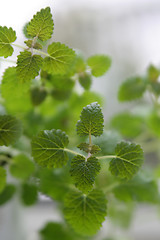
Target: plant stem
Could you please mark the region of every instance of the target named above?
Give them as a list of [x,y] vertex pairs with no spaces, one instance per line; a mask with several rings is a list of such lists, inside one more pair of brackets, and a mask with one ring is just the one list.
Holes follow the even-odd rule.
[[80,155],[84,157],[85,159],[85,156],[75,151],[65,148],[64,147],[64,151],[71,153],[75,155]]
[[97,157],[95,158],[101,159],[105,159],[106,158],[107,159],[112,158],[116,158],[118,156],[114,155],[107,155],[105,156]]
[[18,44],[12,43],[11,45],[15,47],[16,47],[26,50],[27,48]]

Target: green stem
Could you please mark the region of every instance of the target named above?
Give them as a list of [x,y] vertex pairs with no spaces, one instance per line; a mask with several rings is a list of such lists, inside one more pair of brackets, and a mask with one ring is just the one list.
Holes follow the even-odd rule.
[[0,61],[11,63],[16,64],[16,61],[7,59],[2,59],[1,57]]
[[11,43],[12,46],[20,48],[26,50],[27,48],[23,46],[13,43]]
[[64,147],[64,151],[71,153],[75,155],[80,155],[84,157],[85,159],[85,156],[84,155],[72,150],[65,148]]
[[105,159],[116,158],[118,156],[114,155],[108,155],[104,156],[98,157],[95,158],[101,159]]

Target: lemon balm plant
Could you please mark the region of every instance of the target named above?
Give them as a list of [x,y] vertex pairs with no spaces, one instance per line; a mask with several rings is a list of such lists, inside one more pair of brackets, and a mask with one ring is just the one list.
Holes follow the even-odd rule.
[[[126,219],[128,220],[134,207],[132,203],[135,198],[139,201],[151,201],[149,189],[151,188],[157,202],[158,196],[158,191],[154,182],[146,182],[138,172],[143,162],[143,150],[139,144],[126,141],[115,131],[106,130],[106,125],[104,121],[101,96],[90,90],[93,77],[99,77],[105,74],[110,67],[111,61],[109,57],[104,55],[93,55],[86,60],[66,45],[59,42],[51,42],[54,26],[50,8],[48,7],[37,12],[24,28],[24,32],[26,39],[23,46],[16,44],[16,32],[11,28],[0,26],[0,55],[2,60],[12,55],[15,47],[21,49],[14,66],[7,68],[2,76],[1,87],[0,143],[0,205],[6,204],[16,193],[20,198],[22,203],[27,206],[34,204],[39,200],[38,196],[44,195],[57,202],[57,206],[62,216],[62,222],[49,222],[39,233],[39,237],[44,240],[59,239],[96,239],[96,235],[107,218],[117,223],[122,215],[120,222],[125,224]],[[79,94],[76,89],[78,83],[84,90]],[[120,209],[123,204],[123,215]],[[11,181],[9,176],[16,180]],[[47,53],[45,50],[47,45]]]

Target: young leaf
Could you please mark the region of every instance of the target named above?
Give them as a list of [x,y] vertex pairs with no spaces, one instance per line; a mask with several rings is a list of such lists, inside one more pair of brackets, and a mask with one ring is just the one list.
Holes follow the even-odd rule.
[[77,128],[77,134],[80,136],[86,136],[90,134],[95,136],[99,136],[103,133],[103,129],[104,125],[103,124],[104,120],[102,112],[100,106],[97,102],[93,102],[95,103],[92,103],[83,108],[82,113],[81,111],[80,119],[82,119],[78,121],[76,126]]
[[48,46],[48,57],[44,58],[43,69],[45,71],[46,71],[51,74],[65,74],[69,69],[71,65],[75,58],[75,52],[70,48],[69,48],[65,45],[58,42],[53,42],[52,44]]
[[95,189],[87,195],[80,193],[82,192],[73,191],[66,196],[64,205],[65,205],[64,213],[66,219],[76,232],[82,235],[88,235],[88,236],[96,234],[96,233],[100,228],[104,220],[107,213],[106,204],[107,203],[106,199],[104,195],[100,190],[95,190]]
[[0,167],[0,194],[2,192],[5,187],[6,183],[6,170],[4,168]]
[[5,101],[3,105],[7,108],[8,112],[16,114],[20,113],[25,112],[31,108],[30,98],[29,91],[30,83],[27,82],[23,83],[20,80],[17,76],[16,69],[16,67],[10,67],[5,70],[2,80],[1,89],[2,98],[3,97]]
[[37,187],[35,185],[27,184],[29,183],[24,183],[22,186],[22,190],[21,195],[22,201],[24,205],[29,206],[35,204],[37,200],[38,196]]
[[142,165],[144,156],[143,155],[143,151],[140,145],[132,143],[133,144],[131,144],[127,142],[122,142],[118,144],[117,145],[115,149],[116,157],[111,160],[109,169],[113,175],[118,176],[121,178],[131,179],[137,172],[141,166]]
[[16,190],[15,186],[11,184],[7,184],[3,191],[3,192],[0,193],[0,205],[2,205],[8,202],[13,196]]
[[65,227],[62,223],[54,222],[48,222],[44,227],[44,228],[40,230],[40,235],[42,236],[42,240],[53,240],[53,238],[57,240],[73,240],[73,239],[70,233]]
[[34,47],[32,48],[36,49],[42,49],[42,45],[41,44],[36,42],[35,41],[35,44],[33,40],[28,40],[23,42],[30,48]]
[[16,32],[11,28],[4,27],[0,26],[0,56],[2,56],[6,58],[7,58],[7,57],[12,55],[14,50],[13,51],[13,47],[10,44],[14,42],[16,39]]
[[97,158],[93,157],[89,157],[87,160],[82,156],[78,155],[74,157],[71,162],[71,167],[70,172],[76,187],[83,192],[86,193],[91,190],[92,190],[95,179],[100,170],[100,165]]
[[78,78],[80,85],[81,83],[81,85],[85,90],[89,90],[91,86],[92,82],[91,76],[89,74],[85,73],[81,74],[79,74],[79,80]]
[[1,116],[0,117],[0,146],[4,145],[7,146],[11,144],[15,143],[16,140],[20,137],[22,130],[21,124],[19,120],[18,121],[15,117],[8,115],[3,115]]
[[154,65],[150,65],[147,70],[149,80],[151,81],[149,82],[157,82],[158,78],[160,74],[159,68],[158,70]]
[[111,60],[108,56],[102,55],[96,55],[94,56],[93,56],[89,58],[88,57],[87,63],[89,67],[90,65],[92,75],[96,77],[98,77],[104,75],[106,71],[110,68],[111,64]]
[[25,51],[20,53],[20,55],[18,55],[17,66],[17,75],[22,82],[25,82],[35,78],[39,73],[39,71],[41,67],[43,62],[43,58],[39,55],[32,55],[32,53],[25,50]]
[[30,161],[28,157],[23,154],[20,154],[16,156],[12,159],[12,162],[10,166],[10,171],[13,176],[20,179],[25,179],[29,177],[33,172],[34,170],[34,166],[33,162]]
[[95,154],[101,150],[99,147],[100,146],[94,145],[91,146],[87,143],[82,143],[77,146],[80,150],[82,150],[87,153]]
[[37,163],[37,164],[41,166],[50,168],[55,167],[61,167],[67,163],[68,158],[67,154],[64,150],[64,146],[65,148],[67,146],[69,142],[68,137],[65,133],[60,130],[58,130],[52,129],[54,130],[48,130],[40,131],[38,135],[32,139],[32,155]]
[[37,37],[39,40],[44,41],[49,40],[47,39],[51,38],[53,32],[53,28],[54,24],[53,23],[52,14],[50,12],[50,8],[48,7],[44,9],[43,9],[35,15],[34,15],[32,20],[31,20],[27,26],[27,34],[32,37]]
[[145,80],[140,77],[133,77],[135,78],[131,78],[122,83],[122,84],[119,89],[118,96],[119,101],[129,101],[141,98],[146,89],[146,84]]

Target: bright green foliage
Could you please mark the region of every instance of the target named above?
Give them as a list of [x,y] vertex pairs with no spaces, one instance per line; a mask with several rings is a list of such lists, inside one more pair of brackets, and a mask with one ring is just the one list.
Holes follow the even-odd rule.
[[122,83],[122,84],[119,89],[118,96],[119,101],[130,101],[141,98],[146,89],[146,83],[144,79],[140,77],[134,77],[132,78],[131,78]]
[[14,144],[16,140],[20,137],[22,130],[21,124],[19,120],[18,121],[15,117],[8,115],[1,115],[0,118],[0,146],[4,145],[7,146],[11,144]]
[[23,204],[27,206],[28,206],[32,205],[36,203],[38,197],[37,188],[36,186],[31,184],[25,183],[22,185],[21,194],[21,199]]
[[2,192],[5,187],[6,183],[6,170],[4,168],[0,167],[0,194]]
[[110,68],[111,64],[111,60],[108,56],[102,55],[94,55],[96,56],[89,57],[87,61],[88,66],[91,68],[91,72],[93,76],[98,77],[104,75],[106,71]]
[[69,174],[65,171],[58,169],[58,172],[56,168],[54,171],[49,169],[42,169],[39,176],[40,178],[39,187],[39,191],[48,196],[56,200],[62,200],[64,199],[64,195],[68,192],[69,188],[69,183],[70,181]]
[[13,176],[20,179],[27,179],[34,171],[34,165],[27,156],[23,154],[20,154],[16,156],[12,159],[12,164],[10,166],[10,171]]
[[135,178],[125,183],[123,183],[116,187],[113,191],[116,197],[117,198],[122,201],[128,202],[133,201],[143,202],[154,203],[158,203],[160,200],[159,192],[158,191],[158,187],[155,181],[151,180],[145,180],[139,177],[140,178]]
[[79,82],[81,85],[85,90],[89,90],[91,86],[92,82],[91,76],[89,74],[85,73],[81,74],[79,76]]
[[53,23],[52,16],[50,12],[50,8],[48,7],[44,9],[43,9],[35,15],[34,15],[32,20],[31,20],[27,26],[27,34],[32,37],[35,37],[41,40],[41,41],[45,41],[52,37],[53,30]]
[[33,105],[36,106],[40,105],[45,99],[47,95],[47,92],[45,88],[43,87],[33,87],[31,90],[30,95],[31,93],[31,100]]
[[35,44],[33,40],[28,40],[23,42],[30,48],[38,49],[42,49],[42,45],[40,43],[36,42],[35,41]]
[[54,240],[52,239],[59,240],[73,240],[72,236],[70,234],[65,227],[61,223],[53,222],[48,222],[44,227],[44,228],[40,230],[40,234],[42,238],[40,239],[45,240]]
[[154,65],[150,65],[147,70],[149,80],[152,82],[156,82],[157,81],[160,74],[159,68],[158,70]]
[[91,190],[92,190],[95,179],[100,170],[100,165],[97,158],[93,157],[88,157],[90,158],[86,159],[82,156],[80,155],[78,155],[74,157],[71,162],[71,168],[70,170],[71,176],[74,182],[76,187],[83,192],[86,193]]
[[111,121],[111,126],[115,129],[119,131],[123,136],[128,137],[135,137],[139,135],[144,129],[144,121],[142,117],[135,115],[132,114],[128,112],[124,112],[119,114],[118,114],[113,117]]
[[73,191],[69,193],[65,199],[65,207],[64,211],[65,217],[68,222],[76,232],[81,234],[82,235],[94,235],[100,228],[102,223],[105,219],[107,212],[106,206],[107,202],[103,193],[99,190],[94,189],[94,190],[87,195],[82,194],[81,192]]
[[4,27],[0,26],[0,56],[2,56],[6,58],[9,56],[11,56],[13,53],[13,48],[10,44],[14,42],[16,39],[16,32],[11,28],[7,28],[6,26]]
[[81,111],[80,119],[82,119],[78,121],[76,126],[77,128],[77,134],[80,136],[86,136],[90,134],[96,136],[100,136],[103,132],[103,127],[104,127],[103,123],[104,121],[102,112],[100,106],[97,102],[93,102],[95,103],[92,103],[83,108],[82,113]]
[[2,80],[1,89],[2,98],[3,97],[5,101],[5,103],[4,104],[9,113],[13,113],[16,114],[20,113],[25,112],[31,108],[30,98],[29,91],[29,84],[28,82],[22,83],[17,76],[16,69],[15,67],[10,67],[5,70]]
[[101,150],[99,147],[100,146],[94,145],[91,146],[87,143],[82,143],[77,146],[80,150],[82,150],[87,153],[95,154]]
[[37,164],[41,166],[50,168],[55,167],[61,167],[67,163],[68,157],[64,149],[68,144],[69,143],[68,136],[63,132],[61,130],[57,130],[53,129],[54,130],[48,130],[40,131],[38,135],[32,139],[32,155],[37,163]]
[[28,51],[24,50],[26,51],[20,53],[20,55],[18,55],[17,66],[17,75],[22,82],[30,81],[30,80],[35,78],[39,73],[39,71],[41,67],[43,62],[43,58],[39,55],[32,55],[32,53]]
[[149,118],[147,119],[147,123],[152,132],[157,136],[160,137],[160,116],[158,112],[154,111],[154,112],[150,114]]
[[117,145],[115,151],[116,157],[111,160],[109,169],[113,175],[118,176],[121,178],[131,179],[137,172],[141,166],[143,162],[143,151],[140,146],[140,145],[132,143],[133,144],[131,144],[127,142],[122,142],[118,144]]
[[2,205],[8,202],[13,196],[15,194],[16,190],[15,186],[11,184],[7,184],[3,191],[3,192],[0,193],[0,205]]
[[51,74],[65,74],[69,69],[75,58],[75,53],[72,49],[68,47],[64,44],[62,44],[59,42],[54,42],[48,46],[48,57],[44,58],[44,62],[43,67],[44,70]]

